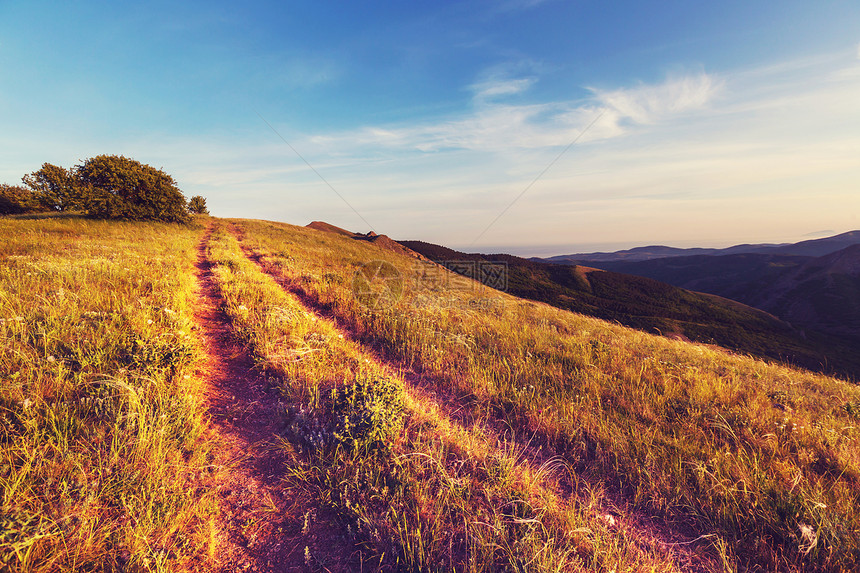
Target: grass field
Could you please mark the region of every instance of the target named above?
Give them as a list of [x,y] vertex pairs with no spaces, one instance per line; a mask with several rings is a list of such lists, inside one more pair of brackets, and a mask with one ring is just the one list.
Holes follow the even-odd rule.
[[211,494],[194,488],[207,463],[206,425],[192,371],[197,352],[191,317],[194,250],[203,228],[170,225],[113,223],[67,218],[0,219],[0,377],[0,488],[3,494],[0,509],[0,570],[15,571],[149,570],[154,571],[192,570],[207,550],[207,523],[215,508]]
[[266,371],[282,380],[284,394],[293,406],[288,412],[290,427],[288,448],[307,453],[288,476],[325,508],[335,510],[358,545],[365,547],[366,559],[382,570],[541,571],[600,570],[675,570],[668,557],[639,549],[627,531],[610,529],[601,517],[595,496],[584,495],[565,501],[554,491],[565,465],[555,458],[534,464],[524,460],[523,447],[478,424],[463,425],[451,419],[445,408],[413,389],[406,388],[398,373],[380,364],[367,350],[338,331],[333,324],[310,313],[244,256],[236,240],[223,230],[215,235],[210,250],[229,313],[237,330],[246,339]]
[[[424,277],[393,307],[370,311],[351,294],[351,275],[371,258],[388,260],[407,278],[416,274],[413,260],[371,249],[348,238],[282,225],[245,221],[238,224],[247,245],[282,273],[291,284],[354,331],[358,339],[406,365],[432,375],[442,385],[475,397],[479,414],[536,432],[583,475],[626,493],[641,510],[659,513],[666,521],[690,524],[695,530],[718,539],[729,561],[742,567],[854,570],[860,560],[858,420],[855,414],[860,388],[845,382],[735,356],[713,348],[671,341],[489,292],[439,286]],[[499,301],[476,311],[475,300]]]
[[[0,489],[0,571],[193,571],[212,569],[214,517],[222,510],[209,480],[214,442],[203,395],[203,341],[195,320],[195,258],[207,224],[215,227],[206,249],[234,335],[282,395],[284,431],[271,439],[292,460],[283,470],[283,483],[304,498],[306,525],[325,514],[364,571],[674,571],[678,570],[855,571],[860,564],[860,388],[839,380],[732,355],[716,348],[674,341],[508,296],[366,242],[285,224],[204,218],[192,226],[111,223],[64,217],[0,220]],[[342,570],[319,545],[299,538],[308,571]]]

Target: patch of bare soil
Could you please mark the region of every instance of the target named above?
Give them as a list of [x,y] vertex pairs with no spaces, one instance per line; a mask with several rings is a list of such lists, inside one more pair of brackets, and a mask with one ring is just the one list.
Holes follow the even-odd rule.
[[312,506],[314,501],[300,491],[291,490],[283,479],[289,466],[296,464],[278,444],[283,429],[284,408],[278,388],[255,369],[249,353],[238,342],[229,319],[222,309],[223,299],[212,273],[206,250],[211,231],[206,234],[199,247],[197,269],[199,294],[195,317],[206,348],[206,363],[199,374],[208,382],[207,396],[212,428],[219,447],[213,465],[219,469],[212,478],[218,497],[221,512],[216,521],[212,570],[222,572],[245,571],[249,572],[350,571],[357,569],[351,558],[352,543],[346,541],[333,517]]
[[[537,468],[554,460],[564,459],[549,440],[536,428],[534,422],[511,412],[486,412],[486,401],[462,389],[456,389],[412,368],[365,341],[335,316],[331,308],[323,303],[274,265],[241,243],[242,235],[237,232],[243,252],[286,291],[297,298],[308,311],[333,322],[346,337],[363,346],[370,358],[391,371],[399,373],[412,394],[434,404],[453,421],[467,428],[479,425],[488,433],[516,445],[522,449],[521,461]],[[710,543],[711,535],[699,535],[686,524],[670,524],[656,516],[650,516],[633,507],[621,492],[614,491],[605,484],[595,484],[576,470],[577,461],[565,459],[568,472],[555,472],[557,493],[564,499],[577,495],[577,484],[588,484],[595,489],[604,492],[604,499],[598,515],[612,527],[621,529],[645,552],[655,551],[669,557],[680,571],[694,573],[707,573],[724,570]]]

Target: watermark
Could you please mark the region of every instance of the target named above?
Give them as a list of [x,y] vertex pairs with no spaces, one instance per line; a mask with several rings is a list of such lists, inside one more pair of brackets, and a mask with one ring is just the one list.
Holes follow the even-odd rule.
[[381,309],[393,307],[403,299],[408,286],[416,295],[412,301],[413,306],[454,307],[473,310],[495,308],[501,303],[494,297],[477,297],[466,300],[437,296],[445,292],[462,292],[480,294],[488,288],[505,292],[508,288],[508,262],[465,260],[453,260],[437,263],[417,261],[409,271],[406,277],[393,265],[385,261],[372,261],[363,265],[356,271],[353,281],[353,293],[361,305],[373,309]]
[[508,267],[507,262],[501,262],[477,260],[451,260],[435,263],[417,261],[413,267],[411,281],[414,290],[451,290],[469,292],[477,292],[487,287],[504,292],[508,291]]
[[450,297],[430,296],[423,294],[417,294],[410,300],[409,305],[417,309],[421,308],[468,311],[483,311],[498,310],[504,308],[504,302],[498,297],[482,297],[463,299]]
[[403,298],[405,287],[403,276],[395,266],[386,261],[372,261],[363,265],[356,271],[352,284],[354,296],[363,306],[373,309],[389,308],[395,305]]

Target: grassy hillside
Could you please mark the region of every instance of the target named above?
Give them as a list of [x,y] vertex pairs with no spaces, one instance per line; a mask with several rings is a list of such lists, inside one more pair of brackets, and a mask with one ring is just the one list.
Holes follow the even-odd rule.
[[[507,291],[516,296],[550,304],[559,308],[621,323],[626,326],[683,338],[697,342],[714,344],[740,352],[791,363],[816,371],[833,372],[854,377],[860,375],[860,358],[843,342],[804,336],[788,324],[765,312],[721,297],[680,288],[643,276],[604,271],[581,266],[540,263],[509,255],[473,255],[418,241],[403,241],[404,245],[435,261],[501,261],[507,265],[508,278]],[[615,263],[628,266],[653,265],[659,261],[647,261],[640,263]],[[726,273],[720,270],[713,271],[725,281]],[[683,261],[704,257],[682,257]]]
[[[281,482],[294,493],[296,531],[282,531],[284,545],[297,552],[296,571],[641,571],[720,570],[855,571],[860,563],[860,389],[848,383],[653,335],[486,289],[428,263],[352,238],[283,224],[211,220],[215,232],[204,241],[202,228],[57,219],[2,220],[1,347],[0,569],[14,571],[210,571],[219,548],[213,517],[222,509],[208,476],[213,445],[198,373],[203,343],[192,310],[196,302],[194,260],[201,242],[229,322],[225,323],[281,398],[281,429],[266,445],[286,453]],[[267,570],[265,559],[246,568]]]
[[111,223],[66,217],[58,218],[0,219],[0,374],[0,571],[160,571],[193,570],[208,551],[209,521],[216,508],[211,491],[194,492],[209,450],[194,371],[198,350],[192,334],[193,261],[202,228],[160,224]]
[[[415,267],[415,261],[386,252],[364,250],[353,240],[292,227],[254,222],[239,222],[247,244],[293,288],[354,331],[356,338],[395,360],[429,374],[440,389],[475,397],[469,406],[477,415],[505,423],[536,438],[589,479],[621,490],[639,508],[707,535],[731,562],[746,567],[852,570],[860,563],[860,502],[856,407],[860,391],[855,385],[651,335],[496,293],[447,288],[435,268]],[[375,258],[387,260],[406,276],[419,279],[397,306],[368,310],[351,294],[351,279],[357,268]]]
[[[285,448],[301,458],[285,477],[296,487],[305,491],[323,511],[334,512],[343,532],[340,542],[353,546],[366,570],[399,571],[563,571],[617,569],[667,571],[675,570],[670,559],[637,548],[639,540],[624,531],[610,529],[596,511],[595,493],[562,500],[555,491],[565,464],[549,458],[535,463],[522,461],[527,447],[484,426],[478,418],[465,425],[447,410],[448,404],[405,382],[401,371],[379,361],[361,342],[348,339],[331,321],[319,318],[246,258],[232,234],[223,229],[215,234],[210,250],[229,315],[267,373],[279,381],[287,403]],[[364,243],[349,240],[333,245],[321,235],[307,234],[303,246],[313,250],[305,255],[327,265],[338,259],[357,262],[377,250]],[[326,550],[309,544],[305,553],[313,571],[337,566],[326,559]],[[265,235],[245,235],[245,241],[280,239],[285,235],[269,236],[268,227],[242,223],[242,231],[264,230]],[[327,266],[326,281],[339,282],[338,266]],[[327,260],[315,259],[324,252]]]

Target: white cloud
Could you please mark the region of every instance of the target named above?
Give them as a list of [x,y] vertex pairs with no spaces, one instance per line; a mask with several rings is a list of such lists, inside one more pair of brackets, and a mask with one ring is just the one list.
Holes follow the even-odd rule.
[[513,95],[525,92],[534,83],[534,79],[528,78],[523,79],[508,79],[490,80],[478,83],[472,85],[471,88],[475,93],[476,100],[487,100],[499,96]]
[[694,76],[690,75],[678,78],[672,78],[660,84],[641,84],[633,88],[623,88],[609,91],[592,89],[598,103],[620,122],[628,121],[637,124],[653,124],[669,116],[703,108],[718,94],[722,87],[722,82],[707,74],[703,73]]
[[635,87],[608,91],[592,90],[593,95],[590,99],[539,103],[511,103],[500,101],[501,96],[525,93],[535,79],[506,79],[495,76],[472,85],[476,103],[467,113],[432,123],[383,127],[373,126],[354,131],[313,137],[312,141],[333,153],[356,151],[366,157],[369,149],[381,149],[387,152],[419,152],[433,153],[446,150],[501,153],[569,145],[598,115],[603,114],[581,141],[591,141],[622,136],[633,126],[653,125],[707,106],[720,91],[722,82],[709,75],[703,74],[669,79],[660,84],[641,84]]
[[[855,183],[860,178],[859,137],[850,127],[860,120],[855,102],[860,89],[857,61],[843,59],[815,59],[719,76],[703,73],[668,78],[665,82],[594,91],[587,99],[536,103],[513,103],[500,97],[481,100],[463,114],[442,121],[372,127],[315,138],[312,161],[335,156],[342,162],[324,173],[383,233],[465,246],[497,215],[602,111],[604,115],[482,239],[486,245],[616,241],[693,242],[792,240],[795,229],[826,228],[849,230],[860,214],[860,200]],[[495,92],[525,94],[528,86],[512,84]]]

